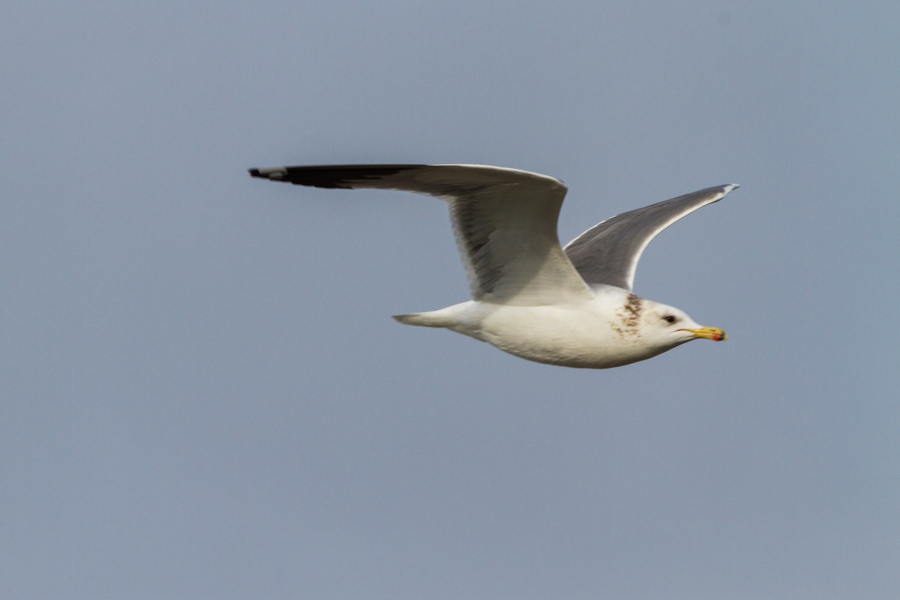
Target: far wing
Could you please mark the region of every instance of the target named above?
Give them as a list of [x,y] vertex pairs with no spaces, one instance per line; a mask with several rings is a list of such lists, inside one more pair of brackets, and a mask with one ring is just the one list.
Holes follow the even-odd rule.
[[739,185],[733,184],[708,188],[615,216],[602,222],[583,233],[567,245],[564,251],[587,284],[606,284],[632,291],[636,267],[642,253],[651,240],[674,222],[706,205],[718,201]]
[[591,292],[561,248],[557,234],[557,219],[566,191],[565,186],[555,178],[519,170],[477,165],[338,165],[330,166],[282,167],[250,170],[251,176],[315,187],[356,189],[363,188],[401,190],[434,196],[447,201],[461,257],[466,267],[473,299],[505,304],[526,305],[554,304],[592,296]]

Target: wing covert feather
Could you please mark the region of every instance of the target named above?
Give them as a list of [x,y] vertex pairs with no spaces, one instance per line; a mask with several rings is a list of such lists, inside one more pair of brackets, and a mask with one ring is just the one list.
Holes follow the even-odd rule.
[[251,176],[315,187],[356,189],[361,188],[401,190],[434,196],[448,202],[454,231],[461,257],[466,268],[473,299],[506,304],[532,305],[553,304],[575,299],[589,299],[591,292],[562,250],[557,236],[557,220],[566,191],[565,186],[555,178],[519,170],[476,165],[336,165],[332,166],[284,167],[250,170]]
[[632,290],[636,268],[642,253],[651,240],[670,225],[705,205],[718,201],[738,186],[733,184],[708,188],[621,214],[606,220],[589,229],[573,240],[563,250],[587,284],[604,284]]

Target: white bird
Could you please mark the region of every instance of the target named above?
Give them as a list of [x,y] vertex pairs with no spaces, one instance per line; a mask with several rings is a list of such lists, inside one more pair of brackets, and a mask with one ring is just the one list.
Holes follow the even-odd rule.
[[557,236],[557,220],[567,188],[556,178],[520,170],[478,165],[339,165],[250,169],[251,176],[321,188],[402,190],[434,196],[447,202],[460,254],[468,275],[473,300],[435,311],[394,316],[397,321],[410,325],[445,328],[481,340],[518,357],[547,364],[583,368],[611,368],[648,359],[694,339],[726,340],[723,329],[700,326],[681,310],[636,296],[631,292],[637,263],[646,245],[669,225],[703,206],[718,201],[738,186],[734,184],[712,187],[615,216],[596,225],[562,248]]

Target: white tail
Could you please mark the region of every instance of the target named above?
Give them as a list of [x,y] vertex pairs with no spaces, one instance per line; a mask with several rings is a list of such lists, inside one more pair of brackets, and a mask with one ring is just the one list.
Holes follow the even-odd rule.
[[394,315],[393,318],[402,324],[427,327],[444,328],[470,335],[467,314],[476,303],[470,301],[458,304],[438,310],[420,313]]
[[432,311],[434,312],[393,315],[393,318],[402,324],[414,326],[435,327],[446,327],[449,323],[446,317],[437,315],[440,311]]

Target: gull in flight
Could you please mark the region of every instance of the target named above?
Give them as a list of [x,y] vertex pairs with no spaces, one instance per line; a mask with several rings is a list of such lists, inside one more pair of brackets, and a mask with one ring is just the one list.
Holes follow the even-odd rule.
[[639,297],[631,292],[637,263],[647,244],[669,225],[703,206],[717,201],[739,186],[732,184],[708,188],[612,217],[587,230],[563,248],[558,241],[557,220],[567,188],[556,178],[521,170],[479,165],[336,165],[249,169],[253,177],[322,188],[401,190],[433,196],[447,202],[458,247],[467,272],[473,300],[435,311],[394,316],[402,324],[444,328],[479,339],[518,357],[547,364],[581,368],[611,368],[647,359],[695,339],[726,340],[723,329],[700,326],[680,309]]

